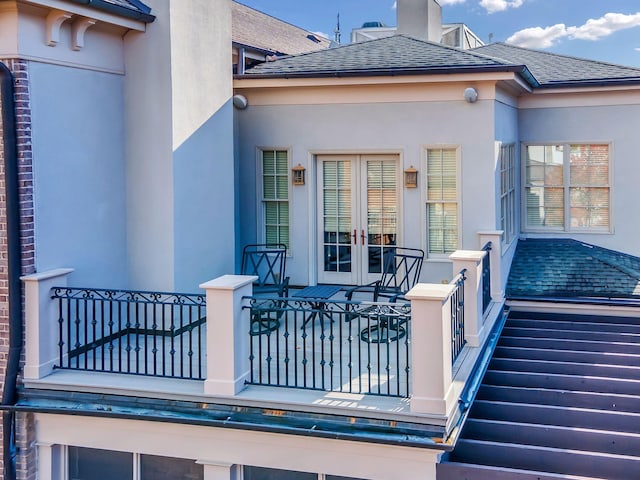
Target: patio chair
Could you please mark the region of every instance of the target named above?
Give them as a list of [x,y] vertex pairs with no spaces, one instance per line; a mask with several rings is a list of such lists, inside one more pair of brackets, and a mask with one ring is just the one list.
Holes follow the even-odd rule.
[[[424,258],[424,250],[401,247],[390,247],[384,250],[383,259],[383,272],[380,280],[369,284],[350,288],[345,293],[347,300],[351,301],[357,292],[360,299],[363,294],[370,294],[373,302],[385,302],[395,303],[399,300],[404,300],[403,296],[418,282]],[[369,317],[374,318],[375,324],[363,329],[360,334],[360,338],[367,342],[380,343],[400,339],[407,333],[403,325],[406,321],[398,321],[395,317],[387,316],[378,313]],[[352,320],[357,316],[366,316],[375,310],[366,311],[366,309],[351,317],[347,320]]]
[[[259,277],[253,282],[253,290],[254,296],[269,296],[283,298],[288,297],[289,279],[285,274],[286,266],[286,246],[282,244],[250,244],[243,248],[241,267],[241,274]],[[261,303],[259,308],[252,309],[251,320],[251,335],[258,335],[271,332],[279,327],[285,301],[277,299],[271,299]]]

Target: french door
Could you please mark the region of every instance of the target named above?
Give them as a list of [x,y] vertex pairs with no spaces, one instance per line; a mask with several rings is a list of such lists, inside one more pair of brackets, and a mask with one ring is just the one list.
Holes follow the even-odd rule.
[[322,155],[317,157],[318,165],[318,212],[317,216],[318,234],[318,282],[352,285],[364,284],[379,279],[382,272],[384,250],[399,243],[399,159],[397,155]]

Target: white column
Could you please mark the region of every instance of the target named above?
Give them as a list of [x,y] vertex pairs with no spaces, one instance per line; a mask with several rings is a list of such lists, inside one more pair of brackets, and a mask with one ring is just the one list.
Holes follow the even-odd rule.
[[240,466],[233,464],[209,461],[199,461],[195,462],[204,466],[204,480],[240,480]]
[[25,337],[26,341],[25,354],[24,379],[35,380],[43,378],[51,373],[59,355],[58,345],[59,333],[57,302],[51,299],[51,288],[56,287],[67,287],[67,276],[75,270],[72,269],[58,269],[50,271],[21,277],[25,288]]
[[482,248],[489,242],[491,242],[490,260],[491,276],[491,297],[494,302],[502,303],[504,299],[504,292],[502,288],[502,237],[504,233],[501,229],[496,231],[481,231],[477,232],[479,237],[480,248]]
[[464,318],[465,338],[469,346],[475,347],[479,346],[484,324],[482,298],[482,260],[488,252],[480,251],[469,251],[459,250],[448,256],[453,262],[453,276],[455,277],[460,271],[465,270],[466,280],[464,284]]
[[451,318],[451,295],[455,288],[455,285],[427,284],[418,284],[405,295],[411,302],[411,371],[412,393],[410,401],[410,408],[412,412],[444,416],[450,411],[450,393],[452,381]]
[[234,396],[245,388],[245,381],[249,376],[250,372],[249,351],[249,330],[250,314],[249,309],[242,309],[243,297],[252,295],[252,284],[258,277],[235,275],[225,275],[200,285],[201,288],[206,290],[207,334],[207,378],[204,385],[204,390],[206,394],[218,396]]

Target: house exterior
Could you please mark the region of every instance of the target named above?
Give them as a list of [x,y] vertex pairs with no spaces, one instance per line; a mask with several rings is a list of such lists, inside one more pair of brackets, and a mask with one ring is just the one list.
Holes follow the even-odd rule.
[[[270,61],[232,78],[232,1],[179,0],[57,1],[0,1],[1,106],[7,235],[2,244],[2,280],[7,289],[3,325],[3,479],[130,479],[396,479],[436,479],[438,463],[452,450],[504,321],[505,291],[518,240],[569,237],[638,256],[637,223],[623,221],[626,204],[633,203],[634,122],[640,110],[640,70],[495,44],[467,52],[404,34]],[[396,246],[425,251],[421,282],[394,305],[361,300],[253,296],[253,276],[236,275],[243,244],[285,243],[291,288],[317,284],[362,285],[381,277],[384,257]],[[433,3],[398,2],[403,14]],[[372,326],[385,333],[371,341]]]

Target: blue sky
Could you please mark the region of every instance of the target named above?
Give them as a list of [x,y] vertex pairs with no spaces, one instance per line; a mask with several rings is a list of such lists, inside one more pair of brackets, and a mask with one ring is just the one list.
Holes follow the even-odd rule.
[[[466,23],[485,43],[493,33],[493,41],[505,41],[517,45],[614,63],[640,67],[640,0],[439,0],[443,8],[443,22],[448,23]],[[381,21],[388,25],[396,25],[395,0],[238,0],[244,4],[311,31],[333,36],[338,12],[340,16],[343,43],[348,42],[351,30],[362,25],[366,21]]]

